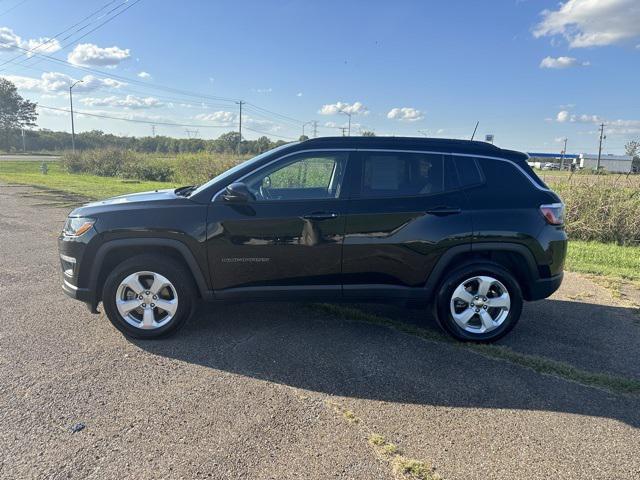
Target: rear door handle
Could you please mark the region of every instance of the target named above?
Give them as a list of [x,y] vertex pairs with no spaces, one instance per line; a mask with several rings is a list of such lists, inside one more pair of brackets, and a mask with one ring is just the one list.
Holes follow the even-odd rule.
[[338,214],[334,212],[314,212],[309,214],[303,215],[303,218],[309,220],[314,220],[318,221],[337,218]]
[[444,216],[457,214],[461,213],[461,209],[457,207],[443,206],[438,206],[433,208],[426,211],[427,214],[439,216]]

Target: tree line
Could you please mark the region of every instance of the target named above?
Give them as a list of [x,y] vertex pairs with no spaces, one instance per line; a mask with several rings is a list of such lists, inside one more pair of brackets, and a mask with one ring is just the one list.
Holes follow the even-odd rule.
[[[102,149],[106,148],[130,150],[138,152],[169,154],[207,152],[214,153],[238,153],[242,155],[257,154],[286,143],[282,140],[272,141],[265,135],[253,141],[241,138],[239,132],[231,131],[223,134],[218,138],[209,140],[194,138],[176,138],[165,136],[151,136],[139,137],[121,136],[105,133],[99,130],[77,133],[75,139],[76,148],[82,150]],[[72,149],[71,133],[42,129],[35,130],[37,115],[35,103],[25,99],[18,94],[16,86],[8,80],[0,77],[0,151],[11,152],[61,152]]]
[[[183,138],[177,138],[165,136],[147,136],[143,137],[121,136],[103,132],[99,130],[95,130],[75,134],[75,145],[77,150],[108,149],[124,149],[138,152],[168,154],[208,152],[213,153],[221,153],[258,154],[285,143],[283,140],[273,141],[267,137],[263,136],[255,140],[240,139],[239,133],[234,131],[225,133],[215,139]],[[24,149],[29,152],[60,152],[71,149],[71,133],[55,131],[45,129],[33,130],[24,130],[24,145],[20,129],[12,129],[9,133],[8,138],[9,142],[1,148],[6,151],[20,152]]]

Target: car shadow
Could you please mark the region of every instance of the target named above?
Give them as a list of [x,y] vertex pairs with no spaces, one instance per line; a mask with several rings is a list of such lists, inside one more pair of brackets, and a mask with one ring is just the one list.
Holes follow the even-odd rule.
[[[139,347],[151,353],[219,370],[298,388],[339,396],[383,401],[468,408],[543,410],[617,419],[635,427],[640,426],[640,397],[618,395],[533,371],[507,362],[494,360],[447,342],[429,341],[376,325],[333,317],[302,304],[268,303],[245,303],[239,304],[201,307],[190,323],[174,337],[158,341],[135,341]],[[416,311],[387,307],[365,306],[369,309],[404,322],[417,322]],[[581,304],[588,312],[595,308],[610,316],[617,316],[616,308]],[[561,307],[563,302],[546,299],[552,309]],[[428,319],[421,326],[431,328],[432,320]],[[532,321],[530,311],[521,321]],[[540,335],[537,342],[545,342],[545,335]],[[575,344],[576,349],[582,348],[584,344]]]

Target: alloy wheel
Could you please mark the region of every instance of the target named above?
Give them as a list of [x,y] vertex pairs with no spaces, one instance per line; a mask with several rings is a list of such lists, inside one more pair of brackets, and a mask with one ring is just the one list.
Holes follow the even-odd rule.
[[151,330],[161,328],[172,320],[178,308],[178,294],[172,283],[165,277],[157,273],[149,271],[140,271],[129,275],[121,281],[116,293],[116,306],[123,320],[133,327],[145,330]]
[[454,290],[450,302],[450,310],[452,317],[458,326],[469,333],[482,334],[487,333],[501,326],[508,316],[511,306],[511,299],[507,288],[498,280],[490,276],[474,276],[464,281]]

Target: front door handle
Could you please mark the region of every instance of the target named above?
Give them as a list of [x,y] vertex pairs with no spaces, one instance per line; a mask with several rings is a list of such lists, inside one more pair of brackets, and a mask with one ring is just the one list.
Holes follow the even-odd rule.
[[444,216],[457,214],[461,213],[461,209],[457,207],[443,206],[438,206],[426,211],[427,214],[438,216]]
[[314,212],[309,214],[303,215],[303,218],[308,220],[323,221],[321,220],[333,219],[338,217],[338,214],[334,212]]

